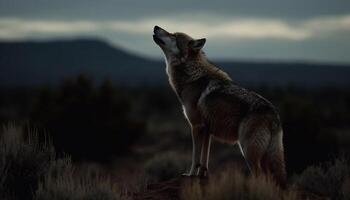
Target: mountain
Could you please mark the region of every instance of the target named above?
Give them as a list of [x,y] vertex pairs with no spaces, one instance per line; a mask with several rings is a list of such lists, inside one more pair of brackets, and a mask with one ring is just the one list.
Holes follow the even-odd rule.
[[159,62],[149,60],[133,55],[113,47],[107,43],[102,41],[90,39],[81,39],[77,40],[52,41],[46,42],[0,42],[0,85],[34,85],[46,83],[54,84],[60,81],[65,77],[74,76],[81,73],[92,75],[95,79],[99,80],[104,78],[108,78],[126,83],[130,82],[146,82],[150,80],[158,79],[161,75]]
[[[42,42],[25,41],[17,42],[0,42],[0,86],[29,86],[45,84],[56,84],[66,77],[71,77],[83,73],[90,75],[96,80],[101,80],[105,78],[128,85],[153,84],[166,84],[166,78],[164,66],[164,61],[153,60],[134,55],[113,46],[103,41],[95,39],[78,39],[74,40],[62,40]],[[266,62],[250,62],[218,61],[214,63],[220,66],[232,76],[235,81],[247,84],[285,85],[292,84],[308,87],[321,86],[346,86],[350,85],[350,66],[341,65],[306,63],[288,63]]]

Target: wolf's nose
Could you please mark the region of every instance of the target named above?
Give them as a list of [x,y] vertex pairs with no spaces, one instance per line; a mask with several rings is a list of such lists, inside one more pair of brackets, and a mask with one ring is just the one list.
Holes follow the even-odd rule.
[[154,25],[154,31],[158,31],[156,30],[162,29],[160,27],[156,25],[155,27]]

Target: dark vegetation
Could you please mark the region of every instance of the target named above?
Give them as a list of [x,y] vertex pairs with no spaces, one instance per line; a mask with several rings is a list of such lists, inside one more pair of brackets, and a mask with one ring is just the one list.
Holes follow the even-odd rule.
[[79,170],[72,164],[71,160],[68,156],[58,157],[49,139],[45,141],[40,141],[38,130],[26,130],[21,126],[10,124],[2,127],[0,131],[0,197],[1,199],[12,200],[32,199],[39,200],[59,200],[70,199],[74,200],[93,199],[116,200],[121,199],[121,193],[117,185],[99,171],[79,168]]
[[[58,151],[70,153],[74,159],[90,159],[100,161],[108,161],[112,156],[123,154],[128,148],[137,138],[141,134],[145,131],[145,122],[131,117],[131,108],[130,96],[125,96],[125,91],[116,88],[108,81],[104,82],[96,89],[90,79],[82,75],[75,79],[66,79],[59,88],[55,89],[46,87],[32,90],[22,89],[6,91],[2,100],[2,114],[13,114],[11,121],[19,121],[30,122],[33,126],[45,129],[50,133],[56,147]],[[2,122],[6,122],[9,116],[2,116]]]
[[[45,129],[53,139],[54,145],[59,152],[66,152],[72,155],[73,160],[84,160],[107,161],[116,156],[124,155],[135,146],[166,148],[170,150],[189,150],[191,146],[190,135],[179,104],[176,97],[168,87],[146,87],[121,87],[113,85],[109,80],[97,85],[89,77],[82,75],[76,78],[66,79],[59,87],[53,87],[5,89],[0,90],[0,120],[2,124],[13,121],[25,123],[29,122],[32,126]],[[278,88],[264,87],[251,88],[269,99],[279,108],[284,128],[284,138],[288,170],[290,172],[299,172],[309,165],[325,161],[337,155],[349,153],[350,135],[350,116],[348,112],[350,108],[350,89],[328,88],[308,89],[293,87]]]
[[[177,177],[189,167],[191,146],[190,134],[180,106],[175,96],[168,86],[140,86],[136,87],[117,85],[107,80],[97,84],[89,76],[81,75],[79,77],[67,79],[57,86],[10,88],[0,88],[0,122],[4,127],[0,139],[0,199],[112,199],[142,197],[143,191],[149,191],[144,183],[153,183]],[[288,191],[282,192],[269,180],[263,177],[253,178],[245,178],[234,166],[243,163],[237,148],[213,142],[210,166],[216,185],[210,183],[204,186],[196,182],[177,185],[174,190],[179,198],[190,199],[223,199],[229,197],[240,199],[260,199],[264,197],[272,199],[302,199],[306,198],[315,199],[329,198],[334,199],[348,199],[350,182],[348,157],[350,152],[350,114],[350,88],[328,87],[308,89],[300,87],[273,87],[269,86],[249,87],[273,102],[280,110],[284,131],[284,139],[290,187]],[[203,187],[209,192],[205,197],[201,198]],[[99,166],[91,171],[89,162]],[[6,125],[16,121],[16,126]],[[222,197],[223,192],[229,196]]]
[[[286,200],[309,199],[330,199],[345,200],[350,198],[350,164],[349,160],[342,158],[320,165],[310,166],[299,175],[293,177],[287,190],[280,190],[269,177],[264,176],[254,177],[248,177],[241,172],[239,167],[230,166],[219,173],[215,174],[209,179],[203,179],[179,178],[155,184],[149,184],[145,190],[142,184],[133,181],[134,187],[126,188],[128,184],[116,179],[111,173],[107,173],[101,168],[97,168],[90,165],[78,165],[72,162],[69,156],[57,156],[56,152],[49,139],[40,140],[40,131],[32,129],[26,129],[22,126],[9,124],[2,127],[0,131],[0,198],[11,200],[31,199],[38,200],[108,200],[131,199],[175,199],[206,200],[217,199],[262,200],[266,199],[277,200],[282,199]],[[168,179],[178,176],[167,169],[176,163],[177,169],[181,168],[178,161],[182,161],[176,153],[169,153],[165,155],[159,156],[156,160],[152,158],[146,164],[146,170],[155,169],[149,174],[154,178],[164,178]],[[162,179],[154,179],[151,181],[162,181]],[[169,165],[161,163],[174,163]],[[129,176],[128,182],[132,181]]]

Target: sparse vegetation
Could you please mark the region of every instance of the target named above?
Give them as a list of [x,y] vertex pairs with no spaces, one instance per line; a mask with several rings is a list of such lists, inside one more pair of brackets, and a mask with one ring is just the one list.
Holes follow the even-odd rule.
[[253,177],[246,177],[244,174],[237,170],[232,169],[228,169],[221,173],[220,175],[210,178],[207,184],[200,183],[204,180],[197,180],[189,183],[183,187],[182,194],[182,199],[187,200],[197,199],[210,200],[229,200],[233,199],[238,200],[267,200],[265,199],[274,200],[296,200],[297,193],[290,191],[282,191],[270,178],[265,176]]
[[39,185],[38,189],[35,193],[35,200],[68,200],[117,200],[121,199],[120,192],[117,185],[111,181],[109,177],[104,176],[100,175],[98,171],[92,171],[88,170],[86,171],[80,172],[74,167],[69,159],[65,158],[52,162],[48,171],[43,181]]
[[[190,167],[190,159],[191,143],[189,131],[176,97],[169,88],[144,86],[138,88],[116,86],[109,81],[97,84],[85,76],[65,80],[61,85],[55,87],[0,89],[0,124],[6,124],[10,121],[16,121],[17,125],[5,125],[0,132],[0,200],[34,199],[40,200],[49,199],[57,200],[66,199],[110,199],[131,198],[136,193],[146,193],[151,190],[148,186],[155,188],[150,195],[156,195],[164,189],[174,195],[181,186],[166,185],[177,178]],[[284,140],[288,174],[296,174],[290,179],[287,191],[280,191],[269,179],[262,177],[252,178],[233,170],[222,171],[224,167],[236,162],[244,168],[244,161],[237,149],[213,142],[211,155],[210,178],[207,184],[193,182],[180,190],[184,199],[223,199],[227,198],[256,199],[304,199],[350,199],[349,160],[341,158],[328,163],[329,158],[337,158],[340,154],[349,155],[349,123],[350,93],[348,88],[331,88],[305,89],[292,87],[278,88],[261,87],[253,89],[272,101],[280,110],[284,131]],[[91,166],[91,161],[98,166],[96,169],[82,170],[82,165]],[[39,131],[21,125],[28,121],[36,127],[40,127]],[[51,141],[41,138],[43,130],[48,132]],[[62,152],[68,153],[70,157],[62,156]]]
[[350,168],[349,161],[343,158],[334,160],[334,162],[330,162],[326,164],[322,165],[315,166],[311,166],[304,170],[302,174],[299,177],[296,182],[296,186],[301,190],[321,196],[325,196],[332,199],[343,200],[348,199],[350,187],[349,188],[350,172]]
[[70,157],[57,158],[53,147],[49,141],[40,141],[37,131],[32,130],[24,131],[23,127],[13,125],[4,126],[1,132],[0,139],[0,199],[19,200],[25,199],[48,200],[116,200],[121,199],[120,192],[116,184],[111,181],[109,177],[100,175],[98,171],[92,170],[79,171],[71,162]]
[[0,136],[0,175],[1,179],[0,184],[0,199],[25,199],[31,196],[38,186],[38,182],[45,176],[48,168],[55,157],[55,151],[49,143],[39,143],[37,132],[33,131],[29,134],[24,132],[23,127],[19,127],[14,125],[9,125],[2,128]]
[[[90,168],[82,170],[74,165],[69,157],[57,158],[55,151],[50,141],[46,139],[41,139],[39,132],[33,129],[26,130],[22,127],[11,124],[3,127],[0,133],[0,198],[15,200],[19,199],[52,200],[115,200],[132,198],[132,193],[122,195],[120,187],[107,176],[100,173],[98,169]],[[201,200],[218,200],[233,199],[256,200],[269,199],[273,200],[318,199],[328,199],[345,200],[350,198],[350,168],[349,161],[343,157],[321,165],[311,166],[304,170],[300,175],[295,177],[287,190],[281,190],[270,178],[265,176],[253,177],[247,176],[235,168],[226,169],[221,173],[212,177],[208,180],[190,179],[178,188],[182,199]],[[179,176],[179,172],[184,171],[189,163],[189,159],[174,151],[155,156],[147,161],[145,165],[145,171],[152,182],[164,181]]]

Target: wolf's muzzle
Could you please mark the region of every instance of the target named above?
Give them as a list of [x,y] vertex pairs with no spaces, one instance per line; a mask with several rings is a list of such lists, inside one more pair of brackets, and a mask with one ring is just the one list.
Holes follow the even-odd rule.
[[156,44],[161,45],[165,45],[165,43],[161,38],[160,40],[159,35],[161,35],[168,32],[166,32],[166,31],[158,26],[155,26],[153,32],[154,32],[153,36],[153,40],[154,40]]

